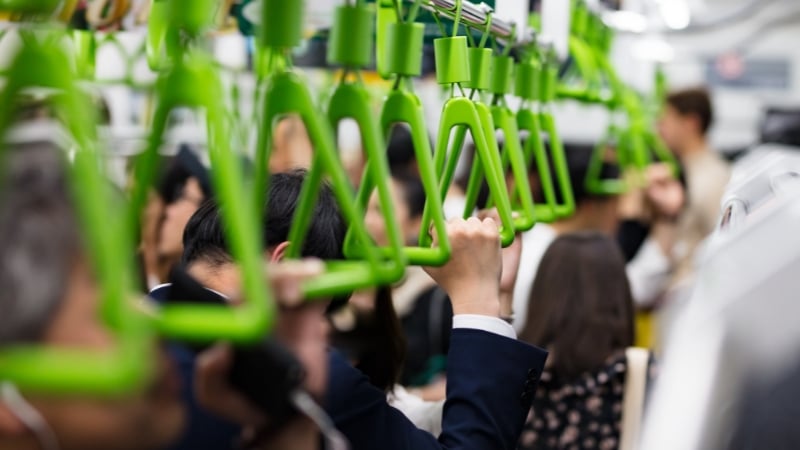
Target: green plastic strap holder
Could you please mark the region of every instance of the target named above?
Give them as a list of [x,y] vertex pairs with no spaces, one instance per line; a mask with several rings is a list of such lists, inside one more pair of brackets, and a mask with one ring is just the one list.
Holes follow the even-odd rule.
[[261,25],[259,29],[259,41],[262,47],[281,48],[285,49],[296,47],[301,41],[303,33],[304,0],[261,0]]
[[[436,172],[440,174],[440,188],[441,198],[445,197],[453,179],[457,162],[462,150],[467,131],[472,135],[477,154],[473,164],[466,194],[466,204],[463,214],[464,219],[471,216],[477,204],[477,199],[481,181],[485,177],[500,217],[501,223],[499,230],[503,246],[509,246],[516,236],[510,200],[507,192],[500,154],[494,135],[495,128],[491,112],[488,106],[480,102],[461,97],[448,99],[443,106],[435,155]],[[434,39],[437,80],[440,84],[448,84],[469,83],[471,77],[470,60],[466,36],[462,36]],[[422,229],[429,229],[431,222],[431,207],[427,203],[423,212]],[[448,152],[448,142],[453,129],[455,130],[452,146]],[[425,238],[421,245],[430,245],[430,237],[420,236]],[[460,3],[456,15],[460,15]]]
[[425,28],[422,23],[403,23],[397,22],[388,25],[386,32],[386,45],[383,52],[378,52],[385,59],[386,74],[395,74],[406,77],[420,76],[422,69],[422,58]]
[[561,197],[560,201],[556,206],[555,211],[557,218],[567,218],[575,213],[575,201],[564,148],[558,132],[555,120],[549,110],[548,105],[554,100],[556,88],[558,81],[558,69],[551,58],[546,57],[542,63],[541,78],[542,100],[539,113],[539,122],[544,135],[547,135],[550,145],[552,158]]
[[373,13],[368,7],[360,5],[343,5],[336,8],[334,20],[328,41],[327,58],[328,63],[354,68],[362,68],[367,66],[371,61],[373,50],[372,46],[374,27]]
[[[432,227],[421,227],[417,245],[403,247],[403,253],[409,265],[441,266],[450,259],[451,247],[447,233],[441,196],[437,177],[434,169],[433,156],[422,104],[418,96],[413,93],[405,78],[420,75],[424,40],[424,25],[419,23],[394,21],[387,24],[383,51],[378,53],[378,59],[383,58],[383,68],[381,74],[385,77],[396,76],[395,86],[388,94],[383,103],[380,115],[380,127],[384,135],[384,140],[388,140],[393,126],[405,123],[409,128],[417,162],[420,177],[426,197],[426,205],[433,223]],[[436,234],[438,244],[433,247],[429,230]],[[390,14],[396,19],[395,9],[391,8]]]
[[124,215],[112,200],[105,177],[100,171],[100,160],[93,121],[93,109],[87,102],[87,96],[77,90],[75,80],[70,72],[51,68],[69,66],[69,59],[55,43],[62,35],[56,32],[53,39],[43,42],[23,32],[21,48],[15,56],[7,74],[7,82],[0,94],[0,129],[4,135],[12,124],[18,96],[29,87],[49,88],[61,93],[53,98],[54,105],[74,139],[77,149],[73,163],[68,170],[79,219],[82,223],[90,260],[100,286],[100,314],[117,338],[115,348],[103,352],[50,348],[36,344],[22,344],[0,349],[0,381],[12,382],[23,391],[49,395],[79,395],[120,396],[144,387],[153,372],[152,362],[155,358],[152,331],[146,318],[129,302],[132,268],[128,265],[133,246],[126,237]]
[[[395,214],[389,184],[389,168],[385,151],[386,145],[371,106],[370,96],[358,72],[355,81],[346,81],[346,76],[335,89],[328,104],[328,119],[335,134],[341,121],[345,119],[353,119],[359,128],[365,159],[365,170],[355,199],[361,211],[366,211],[371,194],[377,190],[382,217],[385,224],[389,246],[376,250],[383,257],[382,264],[375,269],[382,284],[391,284],[401,279],[405,271],[406,260],[402,252],[403,240]],[[344,65],[345,72],[356,71],[369,64],[372,53],[373,18],[370,9],[362,5],[345,5],[337,8],[328,49],[328,63]],[[351,225],[346,235],[343,248],[347,259],[364,258],[364,248],[356,241],[355,230]]]
[[223,339],[238,343],[252,343],[268,333],[274,324],[276,311],[265,282],[263,261],[261,251],[260,216],[248,204],[238,155],[233,151],[223,102],[224,91],[212,58],[203,54],[190,52],[161,74],[156,84],[157,104],[146,149],[137,159],[135,168],[136,182],[132,195],[130,222],[135,224],[146,199],[148,190],[153,183],[157,172],[158,153],[171,111],[182,106],[205,110],[206,116],[212,183],[221,208],[222,218],[225,225],[225,236],[235,261],[241,270],[243,281],[243,304],[235,309],[225,305],[172,304],[161,307],[158,322],[159,330],[163,335],[176,340],[207,342]]
[[447,85],[470,82],[471,73],[470,62],[466,36],[456,36],[434,39],[434,45],[436,72],[436,76],[438,84]]
[[468,88],[483,91],[488,90],[491,86],[491,74],[493,53],[491,49],[487,48],[477,48],[473,47],[468,49],[470,76],[469,80],[464,83],[464,86]]
[[[491,85],[494,96],[493,103],[490,109],[494,125],[494,129],[491,136],[494,136],[496,131],[501,131],[505,139],[505,144],[501,153],[501,161],[502,173],[507,174],[510,167],[514,182],[514,188],[509,197],[511,204],[515,231],[522,232],[530,230],[536,223],[535,207],[529,182],[525,157],[521,144],[520,134],[515,115],[507,105],[504,97],[510,90],[513,71],[513,58],[498,55],[492,58]],[[489,204],[493,204],[493,198],[489,197]]]
[[355,195],[336,151],[334,135],[327,118],[316,109],[306,82],[298,75],[290,71],[278,71],[268,78],[262,98],[262,125],[259,131],[259,144],[257,148],[256,163],[255,193],[256,205],[264,205],[263,187],[267,185],[267,168],[274,129],[280,119],[290,115],[298,115],[304,123],[316,153],[302,188],[289,234],[289,245],[285,257],[292,259],[300,258],[304,240],[314,212],[317,196],[325,175],[330,178],[331,188],[339,204],[341,212],[356,242],[363,247],[364,258],[360,260],[326,262],[326,272],[308,281],[303,286],[304,294],[310,298],[325,297],[346,294],[356,290],[381,284],[382,277],[379,271],[381,259],[367,232],[363,219],[364,213],[355,199]]

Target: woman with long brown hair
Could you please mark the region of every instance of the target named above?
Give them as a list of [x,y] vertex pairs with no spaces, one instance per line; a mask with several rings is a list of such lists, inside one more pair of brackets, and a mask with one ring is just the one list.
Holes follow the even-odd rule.
[[530,296],[526,325],[520,335],[520,340],[547,348],[550,355],[519,445],[520,449],[617,449],[619,445],[623,393],[627,368],[625,350],[634,343],[634,307],[625,268],[625,260],[615,241],[598,232],[583,232],[560,236],[547,250],[540,264]]

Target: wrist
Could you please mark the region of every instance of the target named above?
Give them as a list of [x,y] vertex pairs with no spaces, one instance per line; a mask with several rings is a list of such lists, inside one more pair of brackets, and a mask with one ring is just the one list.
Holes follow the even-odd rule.
[[487,292],[483,293],[473,292],[464,292],[451,295],[451,301],[454,315],[464,314],[481,315],[495,317],[499,317],[501,312],[500,301],[497,292],[493,293]]

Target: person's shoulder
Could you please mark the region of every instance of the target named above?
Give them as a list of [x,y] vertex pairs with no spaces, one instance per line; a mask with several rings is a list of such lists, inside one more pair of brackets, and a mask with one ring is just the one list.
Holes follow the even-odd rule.
[[166,283],[154,287],[148,294],[150,298],[160,303],[167,301],[169,292],[171,287],[171,283]]

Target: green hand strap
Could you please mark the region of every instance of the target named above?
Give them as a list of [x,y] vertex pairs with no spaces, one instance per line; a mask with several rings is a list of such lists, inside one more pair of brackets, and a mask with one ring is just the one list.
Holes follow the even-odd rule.
[[225,124],[224,92],[211,58],[198,53],[189,53],[170,69],[162,74],[156,84],[157,104],[147,148],[136,162],[136,184],[132,197],[131,221],[135,221],[157,172],[158,153],[171,111],[181,107],[199,108],[206,112],[212,181],[219,203],[224,206],[221,211],[226,233],[226,240],[243,276],[243,304],[236,308],[220,305],[177,304],[164,306],[159,317],[159,328],[163,335],[179,340],[208,341],[223,339],[241,343],[252,342],[267,333],[273,325],[275,310],[265,285],[258,220],[246,199],[238,155],[231,148],[229,131]]
[[[556,214],[557,204],[555,189],[551,172],[551,166],[542,137],[542,133],[538,110],[539,105],[542,100],[542,69],[537,53],[524,58],[516,67],[515,93],[522,101],[516,117],[518,129],[522,132],[528,132],[523,148],[526,168],[531,168],[535,159],[536,169],[545,201],[535,205],[535,213],[537,221],[552,223],[558,218]],[[511,200],[518,203],[516,194]]]
[[387,96],[381,108],[380,127],[384,134],[384,139],[388,141],[393,125],[404,124],[408,126],[414,148],[420,177],[433,224],[433,231],[437,238],[437,246],[432,246],[428,228],[421,227],[417,246],[406,246],[402,250],[410,265],[441,266],[449,260],[451,251],[437,178],[434,170],[433,157],[422,104],[420,100],[412,91],[406,78],[420,75],[423,49],[424,25],[413,22],[413,18],[409,17],[405,22],[396,21],[387,25],[385,41],[385,46],[379,55],[384,55],[385,73],[396,75],[394,87]]
[[[326,272],[305,283],[304,290],[307,297],[329,297],[380,284],[382,277],[378,270],[381,261],[367,232],[363,220],[364,214],[355,199],[355,195],[336,152],[333,133],[327,119],[317,111],[305,81],[292,72],[278,72],[269,77],[263,96],[263,111],[256,165],[256,172],[262,172],[261,178],[266,180],[266,170],[271,150],[274,127],[280,118],[294,114],[298,115],[304,123],[316,154],[302,188],[289,234],[290,245],[286,252],[286,258],[300,258],[305,237],[312,219],[317,196],[325,174],[330,178],[331,188],[338,202],[345,221],[350,227],[353,238],[364,250],[364,259],[355,261],[340,261],[328,262]],[[264,184],[257,181],[257,190],[262,192]]]
[[81,223],[90,261],[100,286],[100,313],[115,337],[117,345],[108,352],[60,349],[32,344],[22,344],[0,350],[0,380],[14,382],[21,390],[52,394],[121,395],[144,386],[152,371],[152,363],[155,357],[151,331],[143,315],[133,308],[129,299],[132,270],[127,263],[133,247],[124,228],[123,214],[111,199],[107,181],[101,172],[91,105],[86,102],[87,96],[75,89],[76,81],[68,71],[51,69],[69,66],[69,59],[56,43],[63,35],[56,31],[44,42],[22,30],[22,44],[7,74],[7,82],[0,96],[0,134],[4,135],[12,124],[19,93],[30,87],[54,89],[61,94],[53,97],[54,106],[73,137],[77,150],[69,173],[79,219]]
[[[488,166],[486,171],[489,188],[493,195],[498,194],[494,199],[501,199],[497,203],[497,208],[500,215],[502,225],[500,229],[501,241],[504,246],[510,245],[514,238],[514,228],[510,203],[508,199],[504,178],[494,171],[490,172],[492,167],[498,169],[501,163],[499,152],[495,140],[487,140],[486,134],[489,129],[486,124],[493,125],[489,108],[484,105],[480,107],[470,100],[462,97],[454,97],[445,102],[439,129],[435,155],[435,165],[437,173],[441,173],[440,184],[440,195],[444,197],[452,183],[456,165],[461,152],[463,145],[453,145],[451,154],[447,156],[448,140],[451,133],[455,127],[454,143],[458,143],[460,134],[459,129],[469,130],[475,143],[476,151],[476,157],[473,166],[479,164]],[[430,222],[430,209],[427,204],[423,216],[423,227]],[[472,199],[472,208],[465,208],[464,218],[469,217],[474,209],[476,200]],[[473,170],[483,170],[483,166]],[[493,147],[489,142],[495,142]],[[505,197],[506,203],[501,202]],[[490,129],[493,134],[494,127]]]
[[[242,274],[244,303],[241,307],[231,308],[225,305],[169,304],[162,308],[158,323],[162,334],[178,340],[209,341],[224,339],[239,343],[253,342],[270,331],[275,319],[275,309],[264,281],[260,227],[261,209],[249,209],[238,156],[231,148],[231,134],[226,122],[229,116],[223,103],[224,91],[211,57],[197,50],[189,50],[184,46],[175,51],[171,66],[160,75],[156,85],[157,103],[147,147],[136,161],[135,175],[137,181],[132,194],[130,222],[136,223],[156,174],[158,153],[171,111],[182,106],[205,110],[212,181],[221,208],[226,240]],[[166,0],[165,11],[168,22],[166,35],[181,35],[196,39],[213,21],[213,15],[209,13],[211,0],[193,4],[202,10],[181,14],[186,0]]]
[[[602,60],[607,58],[606,42],[598,39],[601,23],[598,24],[597,19],[589,13],[586,5],[581,1],[574,1],[572,12],[572,31],[569,38],[569,51],[574,63],[573,67],[558,87],[557,94],[558,98],[575,100],[581,102],[593,104],[605,104],[613,107],[616,101],[613,86],[610,95],[602,91],[604,77],[609,85],[613,85],[613,81]],[[577,85],[573,82],[577,81]]]
[[538,116],[543,134],[547,136],[550,144],[551,155],[561,196],[560,202],[555,207],[556,218],[568,218],[575,212],[575,201],[564,148],[553,117],[549,109],[549,104],[555,99],[558,80],[558,69],[555,63],[553,54],[548,54],[543,60],[541,76],[542,101]]
[[[468,217],[472,215],[475,207],[482,174],[484,175],[497,208],[501,220],[500,233],[502,245],[507,246],[513,242],[515,233],[511,205],[506,187],[499,150],[494,135],[495,128],[490,108],[484,104],[464,98],[453,97],[446,101],[443,107],[435,155],[436,172],[442,174],[440,181],[440,195],[444,198],[452,182],[456,164],[460,156],[467,130],[471,133],[475,144],[476,154],[466,195],[466,205],[463,216]],[[460,21],[461,1],[456,3],[456,18],[453,37],[436,39],[434,43],[435,49],[437,80],[441,84],[461,87],[460,83],[470,82],[479,87],[489,79],[482,74],[479,79],[472,81],[469,56],[466,37],[456,35]],[[427,204],[423,216],[423,230],[430,226],[432,210]],[[448,153],[448,139],[455,128],[453,144]]]
[[[515,115],[508,106],[505,99],[506,94],[511,90],[514,67],[514,61],[508,54],[511,48],[509,44],[503,54],[492,57],[491,86],[490,90],[494,97],[490,108],[494,125],[493,136],[498,130],[502,131],[505,141],[501,157],[501,167],[504,174],[508,173],[509,166],[514,182],[514,189],[509,200],[516,199],[517,201],[511,203],[514,216],[514,227],[517,232],[530,230],[535,224],[537,220],[533,198],[528,176],[528,169],[522,147],[520,134]],[[515,33],[509,41],[515,41]],[[490,204],[494,200],[490,197]]]
[[[403,240],[395,214],[389,184],[389,169],[385,151],[386,145],[371,107],[369,94],[357,71],[355,81],[346,81],[347,69],[342,77],[342,82],[336,87],[329,103],[328,118],[333,129],[337,130],[340,122],[345,119],[353,119],[358,126],[366,158],[364,172],[357,196],[357,204],[365,212],[372,194],[376,189],[389,245],[379,251],[386,259],[376,270],[383,284],[391,284],[403,277],[406,261],[402,250]],[[328,63],[341,64],[347,68],[356,70],[367,65],[370,61],[372,53],[373,20],[371,11],[365,6],[345,6],[337,8],[334,24],[329,41]],[[355,230],[350,226],[344,244],[344,255],[349,258],[363,258],[364,250],[355,239]]]
[[307,85],[301,77],[290,71],[290,61],[287,55],[289,49],[300,42],[302,27],[302,2],[287,2],[280,0],[265,0],[262,6],[262,23],[276,26],[263,26],[259,40],[261,46],[269,51],[272,57],[282,61],[271,65],[273,73],[267,77],[261,99],[262,116],[256,158],[255,205],[263,207],[269,157],[273,140],[274,128],[280,118],[290,115],[297,115],[303,121],[316,154],[301,190],[289,235],[290,244],[285,254],[287,258],[300,258],[304,240],[313,217],[317,196],[325,175],[329,177],[332,190],[339,204],[344,221],[349,225],[352,238],[364,251],[363,259],[357,260],[327,262],[326,272],[305,283],[303,287],[306,298],[329,297],[380,284],[384,274],[379,273],[382,260],[366,230],[363,220],[364,214],[356,201],[354,193],[336,152],[334,135],[328,119],[316,109]]

